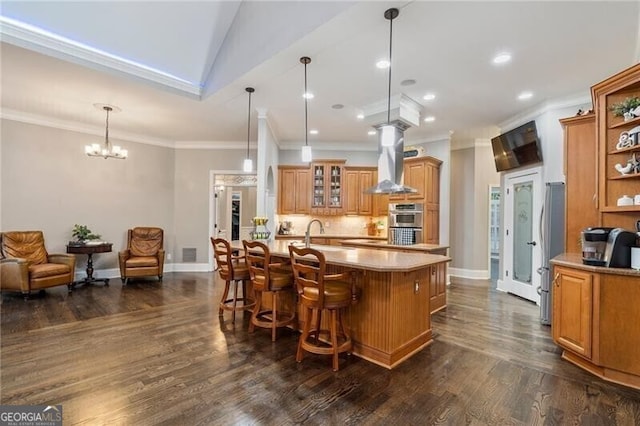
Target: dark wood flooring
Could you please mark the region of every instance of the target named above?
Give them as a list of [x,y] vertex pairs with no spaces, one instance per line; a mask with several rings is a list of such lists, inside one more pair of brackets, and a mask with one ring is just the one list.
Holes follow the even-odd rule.
[[340,372],[332,373],[329,357],[308,355],[300,365],[295,362],[296,332],[281,330],[277,342],[271,343],[269,331],[260,329],[251,335],[247,333],[248,315],[242,315],[231,325],[228,311],[220,322],[217,305],[222,287],[212,273],[167,273],[162,283],[152,279],[135,280],[125,287],[115,278],[109,287],[98,285],[81,286],[68,295],[65,287],[54,288],[26,302],[18,295],[3,292],[1,309],[0,398],[1,404],[63,404],[64,425],[227,425],[236,424],[267,425],[311,424],[416,425],[640,425],[640,391],[603,381],[560,359],[560,351],[550,339],[550,328],[539,324],[537,306],[513,296],[491,290],[489,281],[454,280],[448,291],[449,307],[433,316],[434,343],[391,372],[354,356],[342,356]]

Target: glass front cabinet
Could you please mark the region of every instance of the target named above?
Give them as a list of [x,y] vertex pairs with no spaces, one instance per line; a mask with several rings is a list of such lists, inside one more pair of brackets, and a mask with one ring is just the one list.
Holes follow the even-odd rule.
[[332,160],[313,163],[311,168],[312,172],[312,199],[311,214],[318,215],[341,215],[343,212],[343,207],[344,187],[343,176],[345,160]]

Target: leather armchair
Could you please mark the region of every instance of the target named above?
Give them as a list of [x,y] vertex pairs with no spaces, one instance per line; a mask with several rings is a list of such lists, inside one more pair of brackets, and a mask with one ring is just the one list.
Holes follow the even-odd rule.
[[152,276],[158,275],[158,279],[162,281],[165,253],[163,246],[163,229],[155,227],[137,227],[128,230],[127,249],[119,252],[119,264],[122,282],[126,285],[129,278],[135,277]]
[[67,285],[70,293],[74,281],[76,257],[68,254],[48,254],[45,247],[43,233],[39,231],[12,231],[0,233],[0,288],[3,290],[20,291],[27,300],[33,290],[39,290],[60,285]]

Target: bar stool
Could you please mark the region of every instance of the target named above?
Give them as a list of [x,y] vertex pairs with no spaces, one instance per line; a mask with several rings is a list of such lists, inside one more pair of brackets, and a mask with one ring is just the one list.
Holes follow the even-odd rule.
[[[222,315],[224,310],[228,310],[232,311],[232,322],[235,322],[236,311],[251,310],[255,304],[255,300],[248,298],[246,283],[250,278],[248,269],[245,260],[245,256],[234,255],[228,241],[224,239],[211,237],[217,268],[221,278],[225,281],[225,287],[220,304],[219,311],[219,315]],[[242,282],[242,297],[238,297],[238,281]],[[234,290],[233,297],[229,296],[230,285],[233,280],[234,284]],[[238,302],[243,302],[239,306]]]
[[[245,251],[246,260],[256,300],[249,327],[249,332],[254,332],[255,326],[271,329],[272,342],[276,340],[276,331],[278,327],[283,327],[293,323],[296,317],[294,304],[291,312],[278,313],[278,295],[284,291],[293,291],[293,277],[290,265],[282,263],[271,263],[271,258],[268,246],[261,242],[242,240]],[[272,297],[272,305],[270,309],[262,309],[262,296],[264,292],[270,293]]]
[[[352,341],[343,322],[342,310],[350,305],[355,297],[350,273],[327,275],[325,258],[323,252],[310,248],[300,248],[290,245],[289,252],[298,294],[302,305],[305,311],[305,324],[299,340],[296,357],[296,362],[302,362],[304,355],[304,351],[317,354],[332,355],[332,371],[339,371],[338,354],[352,350]],[[322,314],[323,309],[330,313],[329,330],[321,328]],[[315,327],[310,326],[315,313]]]

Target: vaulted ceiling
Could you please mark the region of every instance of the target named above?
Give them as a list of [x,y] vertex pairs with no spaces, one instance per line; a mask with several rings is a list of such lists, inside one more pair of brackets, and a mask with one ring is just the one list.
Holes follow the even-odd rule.
[[[251,104],[267,115],[281,147],[299,146],[304,137],[303,67],[298,58],[309,55],[308,86],[315,96],[309,103],[309,128],[319,132],[309,136],[310,145],[356,149],[375,149],[376,137],[367,134],[373,122],[356,118],[356,114],[386,107],[388,72],[375,67],[376,61],[389,55],[389,21],[382,16],[387,8],[398,7],[401,13],[393,22],[392,95],[404,94],[421,105],[421,118],[434,115],[435,121],[410,128],[405,134],[408,142],[429,141],[459,130],[498,125],[508,119],[546,104],[588,100],[590,86],[638,61],[639,2],[549,2],[421,1],[405,2],[136,1],[37,2],[3,1],[1,15],[1,113],[4,118],[97,132],[104,126],[104,113],[93,104],[112,104],[123,110],[110,119],[111,136],[174,146],[193,146],[212,141],[245,144],[248,102],[245,86],[256,87]],[[503,50],[512,54],[512,61],[500,66],[492,65],[492,57]],[[524,90],[534,95],[524,102],[516,98]],[[428,91],[437,95],[433,101],[422,99]],[[254,110],[252,140],[256,135]]]

